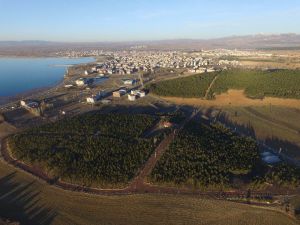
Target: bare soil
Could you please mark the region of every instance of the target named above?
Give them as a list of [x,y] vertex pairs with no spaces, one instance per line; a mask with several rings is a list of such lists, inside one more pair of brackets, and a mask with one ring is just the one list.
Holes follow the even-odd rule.
[[300,109],[300,100],[296,99],[289,99],[269,97],[265,97],[264,99],[251,99],[245,96],[244,90],[230,90],[227,92],[216,96],[215,100],[206,100],[198,98],[191,98],[169,97],[161,97],[165,100],[172,102],[176,104],[188,105],[201,106],[215,107],[222,106],[241,106],[245,107],[252,106],[266,106],[270,105],[277,106]]

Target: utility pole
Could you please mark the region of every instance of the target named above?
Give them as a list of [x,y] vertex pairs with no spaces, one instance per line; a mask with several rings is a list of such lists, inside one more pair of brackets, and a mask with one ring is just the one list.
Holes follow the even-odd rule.
[[144,88],[144,84],[142,76],[143,76],[142,73],[139,73],[139,76],[140,82],[142,86],[142,88]]

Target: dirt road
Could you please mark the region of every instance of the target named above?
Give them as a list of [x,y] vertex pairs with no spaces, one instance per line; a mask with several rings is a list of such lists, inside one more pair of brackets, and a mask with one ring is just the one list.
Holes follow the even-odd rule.
[[[183,121],[175,131],[167,136],[159,145],[141,170],[128,187],[121,189],[100,189],[77,185],[63,182],[56,178],[50,177],[39,168],[29,166],[22,162],[12,158],[9,152],[7,141],[7,139],[1,140],[0,150],[4,161],[9,164],[26,172],[52,185],[64,190],[81,192],[99,195],[120,195],[129,194],[152,193],[179,194],[194,195],[217,199],[225,199],[234,197],[237,198],[244,198],[248,194],[247,190],[219,191],[204,191],[187,188],[165,187],[153,185],[145,182],[147,177],[155,166],[157,162],[162,156],[167,149],[169,145],[184,126],[188,122],[199,112],[195,110],[187,119]],[[271,192],[262,192],[256,191],[252,193],[253,198],[259,197],[260,198],[270,198],[274,195],[278,195],[287,194],[279,191]],[[292,195],[292,192],[288,193]]]

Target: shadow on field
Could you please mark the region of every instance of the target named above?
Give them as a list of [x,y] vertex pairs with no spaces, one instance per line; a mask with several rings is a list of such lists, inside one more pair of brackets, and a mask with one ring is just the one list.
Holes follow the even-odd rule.
[[15,181],[14,179],[16,172],[15,172],[0,178],[0,217],[11,219],[11,220],[20,222],[20,224],[27,224],[32,225],[36,224],[47,225],[52,223],[57,214],[54,210],[40,203],[39,192],[34,190],[33,183],[22,184]]
[[245,124],[247,125],[242,124],[238,124],[238,123],[231,120],[230,119],[228,115],[224,112],[222,112],[218,114],[217,119],[219,121],[223,124],[224,124],[228,127],[229,127],[233,130],[234,130],[239,133],[244,135],[249,136],[256,139],[256,134],[254,129],[251,125],[251,123]]
[[157,103],[155,104],[154,104],[146,106],[122,106],[114,107],[108,106],[102,109],[101,111],[104,113],[120,113],[139,114],[150,114],[163,113],[167,113],[176,111],[176,106],[172,105],[166,106],[168,105],[162,105]]
[[[295,164],[295,160],[296,160],[298,165],[300,158],[300,147],[297,145],[291,142],[276,137],[272,137],[263,139],[258,138],[256,135],[255,129],[254,129],[251,124],[251,120],[248,124],[239,124],[236,122],[231,120],[227,113],[213,108],[208,108],[204,113],[204,115],[208,117],[211,121],[218,121],[240,134],[251,137],[264,143],[268,146],[272,148],[274,152],[285,155],[291,158]],[[238,112],[236,112],[236,116],[238,116]],[[288,157],[286,159],[289,161]]]
[[288,141],[277,139],[279,138],[274,137],[273,138],[269,138],[265,139],[265,143],[277,151],[283,154],[286,154],[291,157],[296,158],[294,159],[300,160],[300,147]]

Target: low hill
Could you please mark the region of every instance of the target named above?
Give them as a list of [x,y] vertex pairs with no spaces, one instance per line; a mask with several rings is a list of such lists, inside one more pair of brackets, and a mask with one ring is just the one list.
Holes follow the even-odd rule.
[[88,50],[92,49],[115,50],[120,50],[131,49],[132,46],[141,45],[145,46],[144,50],[190,50],[213,49],[221,48],[234,49],[300,49],[300,35],[296,34],[279,34],[267,35],[259,34],[257,35],[237,36],[233,36],[221,38],[209,39],[183,39],[167,40],[145,41],[117,42],[60,42],[38,41],[0,41],[0,49],[1,55],[11,55],[28,56],[32,55],[41,56],[52,54],[57,51],[71,50]]

